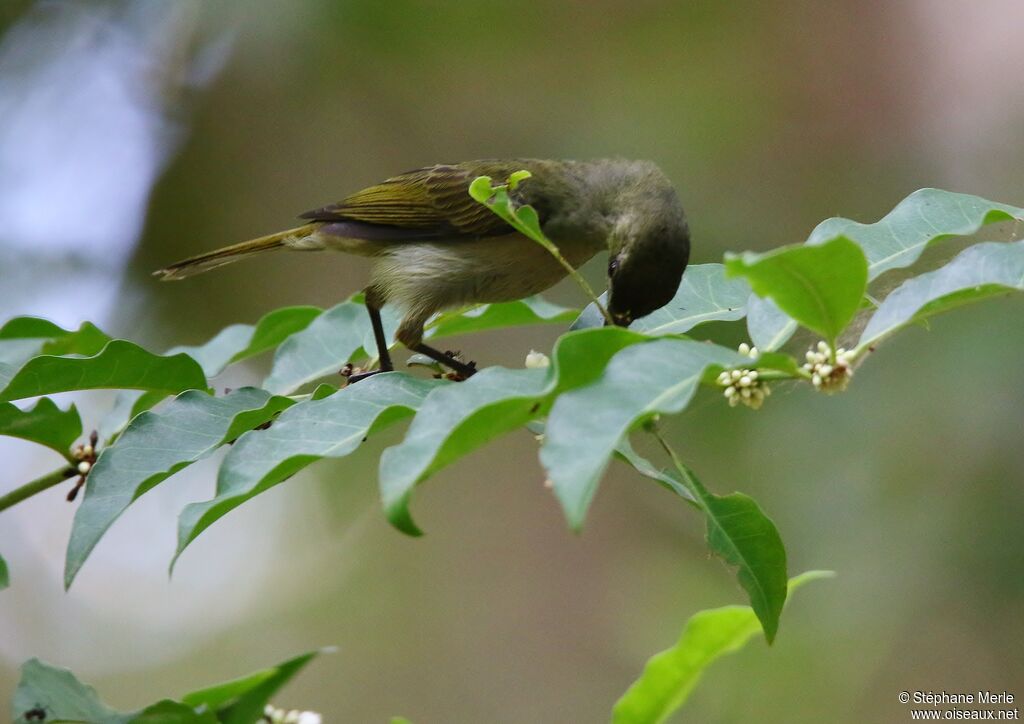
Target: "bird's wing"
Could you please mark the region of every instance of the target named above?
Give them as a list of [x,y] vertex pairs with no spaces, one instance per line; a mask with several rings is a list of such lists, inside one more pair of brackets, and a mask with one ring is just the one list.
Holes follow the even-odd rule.
[[450,239],[499,235],[509,233],[513,230],[487,208],[470,197],[468,191],[473,180],[480,175],[490,175],[497,183],[524,165],[514,161],[488,161],[465,164],[439,165],[409,171],[357,192],[340,202],[302,214],[301,218],[326,222],[358,222],[351,226],[356,229],[362,224],[367,225],[367,235],[377,239]]

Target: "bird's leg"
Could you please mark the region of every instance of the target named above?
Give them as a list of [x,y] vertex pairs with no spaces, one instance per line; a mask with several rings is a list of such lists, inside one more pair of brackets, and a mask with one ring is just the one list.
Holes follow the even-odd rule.
[[472,362],[465,363],[458,360],[453,353],[442,352],[421,342],[411,347],[414,351],[421,353],[448,367],[464,378],[468,378],[477,372],[476,363]]
[[394,367],[391,359],[380,313],[380,308],[371,299],[371,293],[367,291],[366,307],[369,314],[377,348],[379,364],[379,369],[353,374],[349,373],[346,376],[350,384],[382,372],[393,371]]
[[367,308],[371,321],[378,353],[379,367],[379,371],[393,371],[394,367],[391,359],[380,313],[380,308],[367,301]]

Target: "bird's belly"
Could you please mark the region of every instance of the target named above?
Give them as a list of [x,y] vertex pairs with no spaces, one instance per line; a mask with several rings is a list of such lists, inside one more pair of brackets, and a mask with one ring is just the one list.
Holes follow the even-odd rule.
[[[542,292],[566,276],[566,270],[539,244],[518,234],[505,236],[443,243],[423,242],[395,245],[380,257],[374,273],[373,286],[383,292],[388,301],[410,310],[430,312],[472,304],[511,301]],[[601,247],[588,244],[563,242],[558,246],[570,264],[578,267],[591,258]]]

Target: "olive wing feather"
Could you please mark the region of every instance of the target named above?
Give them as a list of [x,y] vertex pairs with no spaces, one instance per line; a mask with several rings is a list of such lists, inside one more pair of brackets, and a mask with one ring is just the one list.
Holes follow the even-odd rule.
[[521,162],[496,161],[434,166],[409,171],[357,192],[340,202],[302,214],[301,218],[324,222],[357,222],[344,225],[356,236],[361,228],[370,237],[377,239],[412,240],[471,238],[508,234],[513,230],[487,208],[470,197],[469,186],[477,176],[488,175],[498,181],[524,166]]

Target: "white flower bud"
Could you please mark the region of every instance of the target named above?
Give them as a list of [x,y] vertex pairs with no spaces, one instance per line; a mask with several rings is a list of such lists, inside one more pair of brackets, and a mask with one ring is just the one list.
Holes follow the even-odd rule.
[[84,475],[88,474],[91,469],[91,464],[87,461],[83,461],[78,464],[77,469],[80,475]]
[[739,386],[744,387],[749,387],[753,382],[749,374],[744,374],[746,375],[742,375],[738,381]]
[[543,353],[531,350],[529,354],[526,356],[525,367],[529,369],[540,369],[550,367],[550,360],[548,356]]
[[725,398],[731,398],[737,394],[737,390],[734,386],[730,386],[725,389],[724,394]]
[[738,348],[738,353],[745,355],[749,355],[751,350],[750,346],[746,343],[741,343]]
[[735,381],[740,379],[741,376],[742,378],[742,371],[740,370],[732,370],[730,374],[731,375],[731,379]]

